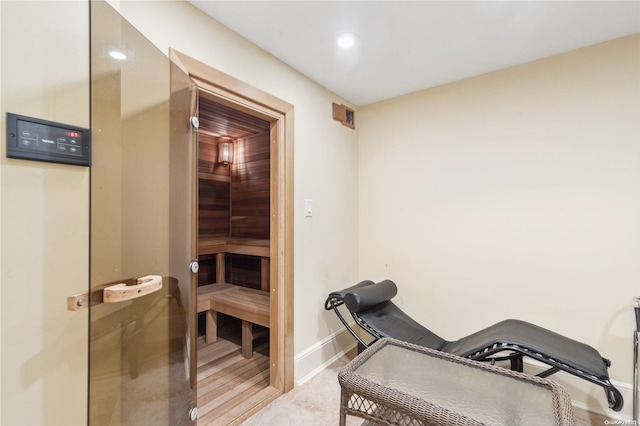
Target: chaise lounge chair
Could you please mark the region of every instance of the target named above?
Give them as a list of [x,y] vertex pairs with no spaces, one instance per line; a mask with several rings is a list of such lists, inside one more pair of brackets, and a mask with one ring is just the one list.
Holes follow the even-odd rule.
[[559,371],[564,371],[602,387],[607,397],[609,407],[615,411],[620,411],[623,405],[622,394],[611,384],[608,374],[609,360],[603,358],[595,348],[524,321],[508,319],[455,341],[448,341],[438,336],[415,321],[390,301],[397,293],[397,286],[391,280],[385,280],[378,283],[363,281],[351,287],[330,294],[325,303],[325,310],[333,310],[347,329],[358,342],[359,351],[369,346],[346,321],[337,308],[344,304],[358,325],[376,339],[388,337],[471,359],[481,361],[510,361],[512,370],[523,372],[523,357],[527,356],[545,364],[550,367],[537,376],[546,377]]

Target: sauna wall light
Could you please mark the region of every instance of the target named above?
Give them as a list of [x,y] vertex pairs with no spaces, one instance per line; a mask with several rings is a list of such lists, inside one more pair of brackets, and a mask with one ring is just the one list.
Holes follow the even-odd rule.
[[229,139],[225,139],[218,143],[218,163],[227,164],[231,164],[233,161],[233,142]]

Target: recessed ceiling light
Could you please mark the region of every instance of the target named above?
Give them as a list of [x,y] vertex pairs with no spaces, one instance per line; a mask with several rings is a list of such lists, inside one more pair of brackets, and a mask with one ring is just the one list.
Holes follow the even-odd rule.
[[126,60],[127,58],[127,56],[123,53],[119,51],[115,50],[113,50],[109,52],[109,55],[113,58],[119,60]]
[[350,48],[354,46],[357,40],[357,36],[355,34],[351,33],[347,33],[340,35],[337,40],[337,42],[338,46],[345,49]]

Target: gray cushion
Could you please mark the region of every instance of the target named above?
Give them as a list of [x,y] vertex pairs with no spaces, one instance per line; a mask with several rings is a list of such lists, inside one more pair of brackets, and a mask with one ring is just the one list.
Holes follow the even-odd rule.
[[378,283],[369,285],[365,287],[353,289],[344,295],[344,303],[351,312],[358,313],[362,311],[366,311],[380,304],[388,301],[397,295],[397,286],[390,280],[385,280]]

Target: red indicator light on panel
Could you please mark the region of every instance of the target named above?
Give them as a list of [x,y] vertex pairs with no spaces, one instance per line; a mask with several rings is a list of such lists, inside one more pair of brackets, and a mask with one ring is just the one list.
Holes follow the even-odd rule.
[[78,132],[66,131],[65,134],[70,137],[76,137],[76,138],[80,137],[80,134]]

